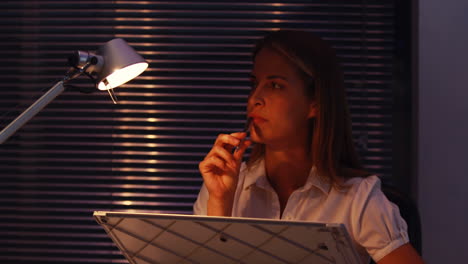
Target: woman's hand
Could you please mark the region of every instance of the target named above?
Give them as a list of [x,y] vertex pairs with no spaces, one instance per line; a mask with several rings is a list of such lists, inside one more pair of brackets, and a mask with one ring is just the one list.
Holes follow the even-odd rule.
[[[199,165],[199,169],[203,177],[205,185],[209,193],[209,198],[207,208],[207,215],[230,216],[234,197],[238,181],[238,177],[243,154],[247,148],[251,145],[251,141],[245,140],[246,132],[239,132],[230,134],[220,134],[217,138],[211,150]],[[236,146],[239,147],[233,152]]]

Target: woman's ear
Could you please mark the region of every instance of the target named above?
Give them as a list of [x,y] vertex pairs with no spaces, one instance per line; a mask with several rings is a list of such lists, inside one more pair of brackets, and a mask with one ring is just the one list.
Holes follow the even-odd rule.
[[309,111],[308,118],[315,118],[317,114],[317,105],[314,100],[314,102],[310,103],[309,107]]

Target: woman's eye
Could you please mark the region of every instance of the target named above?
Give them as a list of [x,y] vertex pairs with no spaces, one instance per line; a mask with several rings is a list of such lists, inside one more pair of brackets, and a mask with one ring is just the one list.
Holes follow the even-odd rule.
[[272,88],[276,89],[280,89],[283,87],[281,85],[275,82],[272,82]]

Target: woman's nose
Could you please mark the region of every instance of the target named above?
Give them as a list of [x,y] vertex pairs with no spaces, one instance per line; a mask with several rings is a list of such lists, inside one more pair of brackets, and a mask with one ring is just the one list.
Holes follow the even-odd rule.
[[258,85],[251,93],[249,96],[248,101],[249,108],[250,107],[257,107],[263,105],[264,105],[264,95],[263,90],[261,85]]

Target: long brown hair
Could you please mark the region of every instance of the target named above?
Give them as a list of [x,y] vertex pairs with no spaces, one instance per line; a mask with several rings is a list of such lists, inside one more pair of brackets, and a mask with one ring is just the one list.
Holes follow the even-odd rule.
[[[310,148],[313,165],[321,178],[338,188],[344,187],[343,180],[354,177],[364,177],[370,175],[364,171],[354,146],[351,130],[351,123],[344,86],[343,74],[335,51],[328,42],[313,34],[305,31],[282,30],[271,33],[257,42],[253,54],[253,60],[263,47],[271,48],[290,59],[290,61],[300,69],[311,84],[305,93],[316,105],[316,117],[311,120],[309,126],[311,127]],[[247,165],[251,165],[264,156],[265,148],[264,144],[255,144]]]

